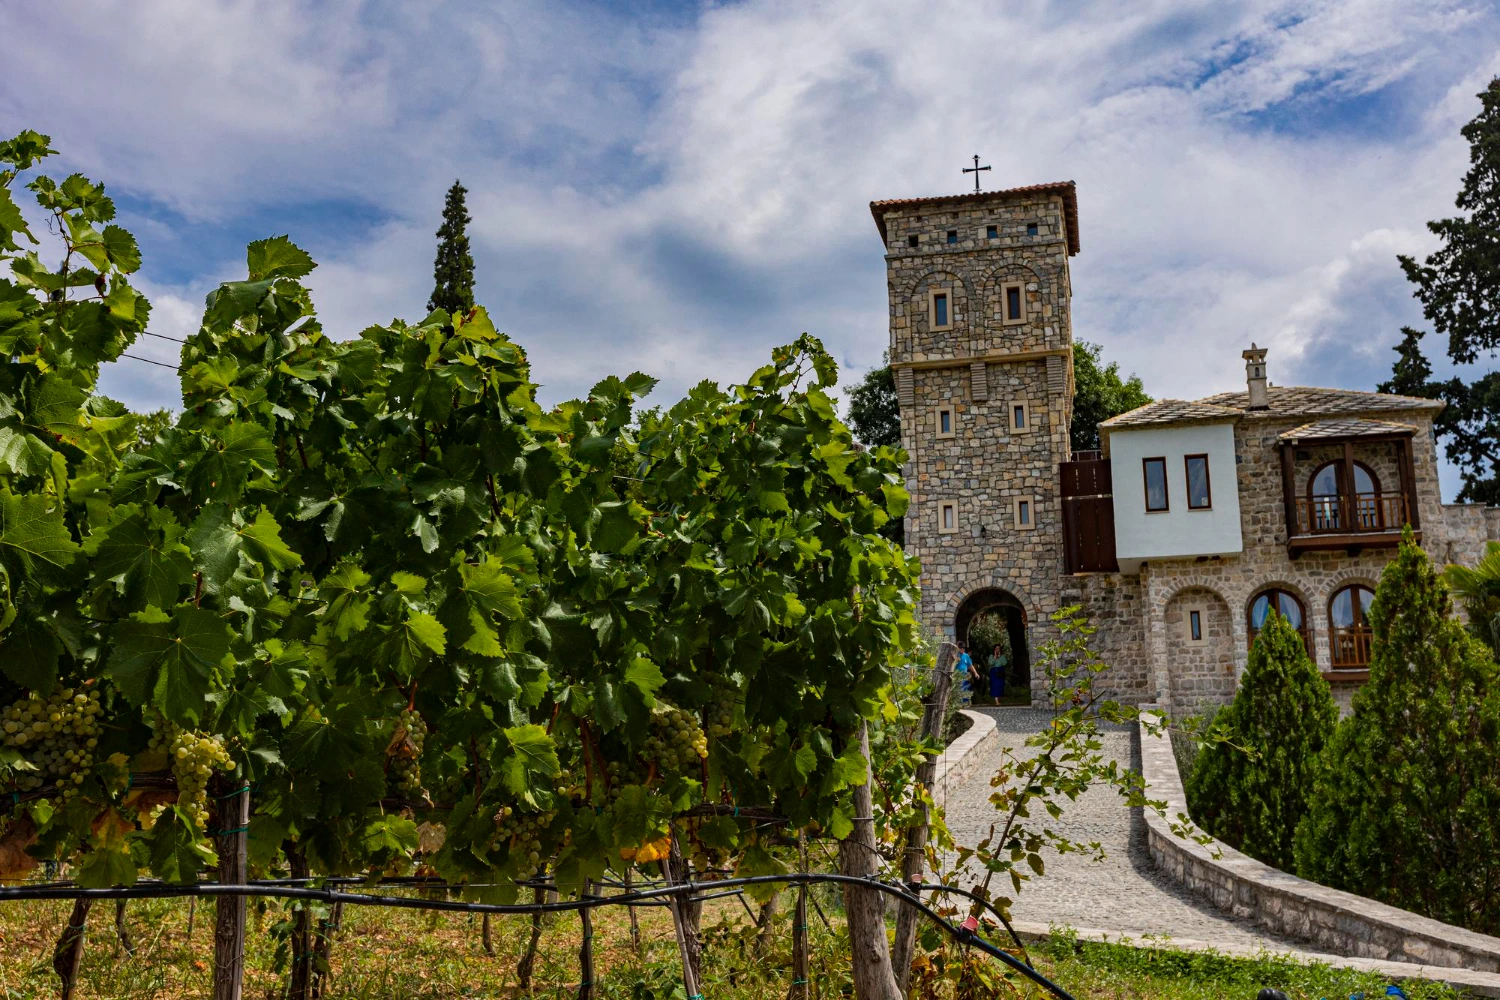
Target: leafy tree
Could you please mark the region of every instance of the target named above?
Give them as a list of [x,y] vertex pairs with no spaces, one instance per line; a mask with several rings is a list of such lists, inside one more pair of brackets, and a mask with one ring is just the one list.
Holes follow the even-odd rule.
[[[1409,256],[1399,256],[1402,267],[1436,332],[1447,337],[1447,354],[1455,365],[1471,365],[1486,353],[1492,358],[1500,347],[1500,78],[1495,78],[1479,96],[1482,111],[1460,131],[1470,144],[1470,167],[1456,200],[1460,215],[1427,223],[1443,245],[1421,263]],[[1500,372],[1488,371],[1469,383],[1459,377],[1435,381],[1419,344],[1424,333],[1404,327],[1391,380],[1379,386],[1384,391],[1441,399],[1449,404],[1435,421],[1449,458],[1459,465],[1464,483],[1458,501],[1500,504]]]
[[1308,657],[1301,636],[1282,616],[1272,614],[1252,647],[1245,675],[1232,703],[1217,714],[1213,729],[1225,739],[1208,743],[1200,754],[1186,786],[1192,815],[1210,833],[1265,863],[1289,872],[1294,867],[1293,838],[1312,789],[1316,758],[1331,737],[1339,716],[1328,685]]
[[1452,564],[1445,569],[1444,578],[1454,595],[1462,602],[1472,631],[1500,657],[1500,542],[1491,541],[1487,544],[1486,553],[1473,568]]
[[1071,445],[1074,451],[1096,450],[1100,448],[1098,424],[1111,417],[1152,402],[1152,398],[1145,393],[1141,379],[1133,374],[1127,379],[1121,377],[1118,362],[1102,363],[1102,345],[1077,340],[1074,345],[1074,382],[1073,415],[1070,429]]
[[473,308],[474,261],[471,255],[466,228],[471,219],[465,204],[466,190],[457,179],[447,192],[443,213],[443,222],[436,234],[440,241],[434,263],[435,288],[428,302],[429,311],[440,309],[452,315],[464,314]]
[[861,382],[848,393],[848,419],[850,427],[857,440],[868,447],[884,445],[896,448],[900,446],[900,414],[894,376],[886,355],[882,360],[888,362],[881,367],[867,371]]
[[1370,679],[1354,696],[1352,715],[1342,720],[1321,758],[1307,813],[1296,832],[1295,855],[1299,875],[1487,934],[1500,931],[1500,795],[1500,677],[1487,649],[1455,619],[1447,587],[1408,531],[1395,560],[1385,568],[1369,615],[1374,633]]

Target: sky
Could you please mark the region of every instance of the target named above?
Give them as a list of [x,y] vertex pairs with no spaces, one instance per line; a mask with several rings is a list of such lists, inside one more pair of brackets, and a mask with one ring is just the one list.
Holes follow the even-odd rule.
[[[959,170],[980,154],[988,188],[1076,180],[1083,251],[1073,260],[1074,337],[1097,342],[1156,397],[1192,398],[1243,386],[1243,348],[1268,345],[1271,382],[1369,389],[1388,375],[1400,327],[1424,323],[1395,257],[1435,249],[1425,221],[1451,214],[1469,151],[1458,131],[1480,108],[1475,94],[1500,70],[1500,4],[1433,0],[1167,0],[969,3],[851,0],[822,2],[412,3],[399,0],[54,0],[0,4],[0,134],[31,127],[54,137],[50,172],[81,171],[105,184],[146,255],[138,286],[153,299],[152,331],[179,337],[195,331],[209,289],[244,276],[244,243],[285,232],[320,261],[309,282],[327,331],[352,337],[369,324],[424,315],[444,191],[457,178],[468,188],[477,298],[529,353],[544,403],[579,395],[601,377],[640,369],[662,380],[648,402],[669,405],[699,380],[738,381],[805,330],[823,339],[852,382],[880,361],[888,339],[883,249],[867,204],[878,199],[960,193],[972,184]],[[103,390],[137,408],[173,406],[180,397],[173,370],[124,359],[103,375]],[[149,338],[132,352],[171,363],[177,345]],[[1444,469],[1444,498],[1457,493],[1455,470]]]

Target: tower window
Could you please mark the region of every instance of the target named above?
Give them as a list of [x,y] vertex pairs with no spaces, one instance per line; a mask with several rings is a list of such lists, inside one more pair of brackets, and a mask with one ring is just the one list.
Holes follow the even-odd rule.
[[951,329],[953,324],[952,307],[949,291],[945,289],[934,289],[929,292],[929,318],[931,330],[946,330]]
[[1001,285],[1001,319],[1003,324],[1008,325],[1023,323],[1026,319],[1025,285],[1021,282],[1009,282]]
[[958,532],[958,523],[956,502],[950,501],[943,501],[938,504],[938,529],[940,534],[954,533]]
[[919,245],[919,236],[914,234],[908,236],[908,246],[911,248],[917,248]]
[[955,433],[954,411],[952,407],[942,407],[937,410],[936,430],[938,438],[953,438]]
[[1028,432],[1031,428],[1029,417],[1029,401],[1023,400],[1015,400],[1010,404],[1010,430],[1014,433]]
[[946,234],[946,242],[949,244],[958,244],[958,230],[948,230]]
[[990,225],[986,227],[986,238],[992,240],[998,238],[998,227],[995,225]]
[[1169,510],[1169,500],[1165,458],[1161,457],[1143,458],[1143,471],[1145,494],[1145,508],[1147,512],[1164,512]]
[[1013,507],[1014,527],[1020,530],[1028,530],[1036,528],[1035,500],[1031,496],[1015,498]]
[[1027,223],[1027,236],[1038,236],[1039,228],[1037,223]]

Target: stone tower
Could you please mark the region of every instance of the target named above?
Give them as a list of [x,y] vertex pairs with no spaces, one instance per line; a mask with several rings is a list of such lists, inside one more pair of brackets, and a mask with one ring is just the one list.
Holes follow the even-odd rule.
[[886,248],[890,318],[890,358],[900,402],[902,443],[910,457],[906,475],[913,500],[905,523],[907,551],[922,559],[923,619],[930,627],[962,639],[974,613],[1001,607],[1011,620],[1012,646],[1024,657],[1028,627],[1057,609],[1065,575],[1062,523],[1058,492],[1059,464],[1068,460],[1073,380],[1069,258],[1080,250],[1075,185],[1066,181],[993,192],[875,202],[870,206]]

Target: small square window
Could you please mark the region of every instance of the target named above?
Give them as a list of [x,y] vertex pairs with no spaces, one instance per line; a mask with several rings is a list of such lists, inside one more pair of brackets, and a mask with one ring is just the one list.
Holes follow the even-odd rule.
[[909,235],[907,239],[908,245],[911,248],[917,248],[919,245],[919,235]]
[[1013,514],[1015,528],[1019,530],[1033,530],[1036,526],[1036,514],[1034,497],[1018,497],[1014,501]]
[[1027,228],[1027,236],[1038,236],[1039,228],[1037,223],[1028,223]]
[[953,325],[952,305],[949,289],[938,288],[929,290],[929,325],[932,330],[946,330],[951,329]]
[[946,234],[946,242],[951,245],[958,243],[958,230],[948,230]]
[[1169,500],[1165,457],[1143,458],[1143,472],[1145,496],[1145,508],[1147,512],[1164,512],[1169,510]]
[[950,407],[942,407],[937,410],[936,428],[937,438],[951,438],[955,436],[955,425],[954,410]]
[[1010,282],[1002,284],[1001,289],[1000,318],[1004,325],[1011,325],[1026,322],[1026,306],[1025,287],[1022,282]]
[[1029,408],[1029,402],[1024,400],[1017,400],[1010,403],[1009,412],[1010,429],[1012,433],[1021,433],[1028,432],[1031,428]]
[[986,227],[986,238],[992,240],[998,238],[998,227],[995,225],[990,225]]
[[940,534],[956,533],[958,529],[958,522],[956,502],[948,501],[938,503],[938,530]]

